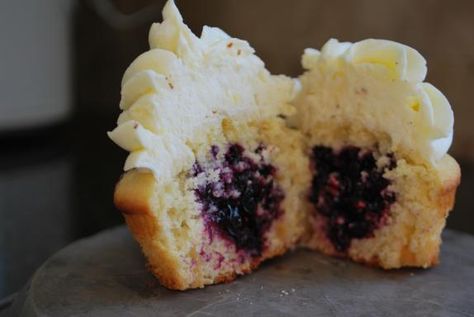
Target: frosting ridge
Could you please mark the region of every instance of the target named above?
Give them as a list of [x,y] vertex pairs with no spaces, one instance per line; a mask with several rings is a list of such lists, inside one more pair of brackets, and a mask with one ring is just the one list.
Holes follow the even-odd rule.
[[195,158],[191,146],[198,136],[198,132],[220,124],[223,119],[254,120],[285,114],[291,114],[294,109],[290,102],[295,90],[296,81],[287,77],[271,75],[265,68],[264,63],[255,55],[252,47],[245,41],[231,37],[221,30],[213,27],[204,27],[200,37],[195,36],[184,23],[181,15],[172,0],[169,0],[163,10],[163,22],[152,24],[149,35],[150,50],[137,57],[123,74],[120,107],[122,111],[117,121],[118,127],[107,134],[113,141],[130,153],[125,165],[125,170],[136,168],[148,168],[153,172],[157,180],[164,181],[183,170],[190,169]]
[[[400,43],[386,40],[369,39],[354,43],[340,42],[331,38],[320,50],[306,49],[302,58],[302,65],[308,71],[300,77],[303,89],[300,95],[300,112],[317,111],[313,116],[305,116],[315,118],[317,122],[310,121],[302,114],[298,119],[304,130],[309,129],[321,122],[334,122],[338,124],[345,122],[352,122],[373,131],[382,131],[391,138],[391,150],[403,151],[409,159],[417,162],[434,164],[446,154],[452,142],[454,121],[452,109],[446,97],[433,85],[423,82],[427,72],[426,61],[416,50]],[[304,106],[305,101],[309,106]]]

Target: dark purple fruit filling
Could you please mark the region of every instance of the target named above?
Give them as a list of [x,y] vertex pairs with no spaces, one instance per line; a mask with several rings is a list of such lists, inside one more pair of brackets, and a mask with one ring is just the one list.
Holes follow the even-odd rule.
[[[208,163],[206,167],[201,162],[196,162],[192,170],[192,176],[199,178],[204,177],[205,181],[199,184],[195,191],[198,200],[202,205],[202,213],[207,224],[212,227],[210,233],[216,227],[223,237],[233,242],[239,250],[245,250],[250,256],[260,256],[264,247],[264,236],[273,221],[282,213],[280,204],[284,197],[283,191],[276,183],[274,179],[276,168],[266,161],[263,153],[267,148],[262,144],[252,152],[247,154],[243,147],[238,144],[230,144],[223,154],[219,156],[220,149],[216,146],[212,146],[210,152],[213,161]],[[209,177],[212,173],[215,177]]]
[[389,217],[390,207],[396,200],[395,193],[389,189],[390,181],[383,176],[386,171],[396,167],[396,162],[392,154],[387,155],[387,164],[382,167],[378,167],[372,152],[357,147],[347,146],[338,151],[326,146],[314,146],[312,154],[312,163],[314,167],[315,174],[312,181],[312,189],[310,197],[311,202],[316,206],[316,212],[324,218],[326,235],[338,252],[345,252],[349,248],[352,240],[372,237],[375,230],[382,226]]

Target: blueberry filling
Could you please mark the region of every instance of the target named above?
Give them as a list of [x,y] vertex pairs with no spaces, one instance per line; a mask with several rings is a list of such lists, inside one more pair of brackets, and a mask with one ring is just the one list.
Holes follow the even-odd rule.
[[315,211],[324,218],[324,229],[327,237],[338,252],[345,252],[349,248],[352,240],[372,237],[375,230],[381,227],[389,217],[390,207],[396,200],[395,193],[389,189],[390,181],[383,176],[385,172],[396,167],[396,162],[392,154],[387,155],[388,163],[383,167],[378,167],[372,152],[363,150],[357,147],[348,146],[336,151],[331,148],[323,146],[314,146],[312,153],[312,162],[315,173],[313,178],[310,199],[315,206]]
[[201,161],[194,164],[191,174],[198,179],[203,176],[205,180],[198,183],[195,194],[202,207],[202,213],[211,235],[217,229],[221,236],[234,243],[238,250],[243,250],[252,256],[260,256],[264,247],[264,236],[274,219],[278,218],[282,213],[280,204],[284,197],[283,192],[274,179],[276,171],[274,166],[266,162],[263,153],[266,149],[265,145],[260,145],[251,153],[247,153],[240,144],[230,144],[222,155],[219,155],[220,149],[216,146],[211,147],[210,154],[213,159],[208,162],[205,168]]

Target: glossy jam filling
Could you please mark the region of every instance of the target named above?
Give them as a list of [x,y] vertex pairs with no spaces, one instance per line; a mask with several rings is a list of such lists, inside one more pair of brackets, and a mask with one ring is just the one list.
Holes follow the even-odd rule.
[[280,204],[284,197],[283,191],[276,183],[274,179],[276,170],[274,166],[267,162],[264,154],[266,147],[261,145],[251,152],[247,152],[240,144],[231,144],[225,150],[213,145],[209,153],[213,159],[206,163],[196,162],[191,173],[197,179],[205,180],[199,182],[195,192],[198,201],[202,207],[202,212],[209,232],[214,232],[215,227],[222,237],[234,243],[238,250],[243,250],[252,256],[260,256],[265,246],[265,234],[273,221],[282,213]]
[[383,176],[386,171],[396,167],[396,162],[393,155],[388,155],[385,166],[378,167],[372,152],[355,147],[349,146],[336,151],[329,147],[321,146],[314,146],[312,153],[312,162],[315,173],[313,178],[310,199],[315,206],[315,212],[323,217],[323,229],[328,239],[338,252],[345,252],[350,246],[352,240],[372,237],[375,230],[383,226],[389,217],[390,207],[396,200],[396,194],[389,189],[390,181]]

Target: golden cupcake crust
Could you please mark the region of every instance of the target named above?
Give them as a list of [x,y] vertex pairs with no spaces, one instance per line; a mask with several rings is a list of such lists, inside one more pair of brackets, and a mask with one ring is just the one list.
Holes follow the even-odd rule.
[[[425,59],[413,49],[395,42],[371,39],[355,43],[342,43],[331,39],[321,50],[307,49],[303,57],[304,74],[297,79],[270,74],[247,42],[229,36],[218,28],[205,27],[200,37],[195,36],[184,23],[173,1],[169,1],[163,11],[164,22],[154,24],[150,31],[150,50],[139,56],[125,72],[122,83],[121,113],[116,127],[109,135],[113,141],[130,153],[125,164],[125,171],[115,188],[114,201],[146,256],[150,269],[166,288],[182,290],[230,281],[257,268],[261,262],[300,246],[387,269],[410,266],[427,268],[438,263],[441,234],[446,218],[454,203],[456,189],[460,181],[460,169],[455,160],[446,153],[452,140],[453,117],[448,101],[435,87],[423,82],[427,71]],[[369,236],[352,239],[347,250],[338,252],[323,228],[328,223],[309,198],[312,190],[312,179],[318,172],[310,155],[315,146],[324,146],[335,151],[345,147],[354,147],[373,153],[375,158],[391,155],[397,163],[383,174],[396,196],[386,221]],[[267,166],[266,173],[257,168],[250,169],[255,175],[246,179],[250,183],[265,177],[266,195],[274,189],[278,198],[270,204],[264,197],[252,204],[256,217],[274,207],[272,218],[255,237],[263,241],[261,250],[253,254],[238,246],[237,239],[218,226],[212,214],[217,205],[210,206],[201,196],[223,197],[222,187],[228,186],[229,159],[226,152],[233,146],[241,149],[242,165]],[[241,197],[247,188],[243,190],[226,195]]]

